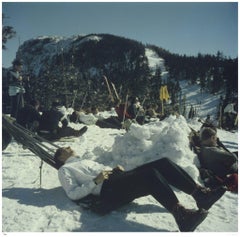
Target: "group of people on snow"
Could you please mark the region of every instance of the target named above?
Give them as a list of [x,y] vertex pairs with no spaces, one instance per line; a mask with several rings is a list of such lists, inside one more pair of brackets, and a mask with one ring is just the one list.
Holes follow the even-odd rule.
[[[179,166],[166,157],[160,159],[143,165],[132,170],[125,171],[120,165],[114,168],[107,167],[94,161],[85,161],[80,159],[70,147],[64,147],[57,150],[54,156],[54,160],[61,166],[58,172],[60,182],[68,197],[75,202],[88,197],[94,198],[90,208],[100,214],[106,214],[141,197],[150,195],[172,214],[178,226],[180,231],[194,231],[197,226],[205,219],[211,206],[223,196],[227,189],[224,184],[218,187],[207,188],[199,185]],[[67,114],[66,107],[61,104],[59,100],[53,101],[51,109],[47,111],[39,112],[39,108],[40,104],[38,100],[32,100],[24,106],[24,96],[25,91],[20,73],[22,63],[19,61],[15,61],[9,75],[9,95],[12,100],[12,107],[11,116],[16,118],[17,123],[30,130],[48,138],[51,140],[55,140],[65,136],[79,136],[87,131],[87,125],[95,124],[100,127],[120,128],[124,128],[124,122],[128,121],[143,124],[149,122],[150,118],[164,119],[164,115],[155,111],[154,106],[147,106],[145,110],[137,97],[132,97],[124,102],[118,101],[115,107],[116,116],[112,116],[111,118],[103,119],[96,116],[98,112],[96,108],[87,112],[76,108],[71,114]],[[232,174],[238,175],[237,155],[218,147],[216,129],[207,126],[202,128],[200,132],[201,158],[201,165],[223,179]],[[196,203],[197,210],[188,209],[181,204],[171,187],[172,186],[182,191],[187,194],[192,196]],[[69,126],[69,122],[82,123],[86,126],[79,130],[75,130]],[[93,169],[89,169],[89,162],[93,163]],[[207,117],[206,124],[210,124],[210,117]],[[226,107],[226,113],[230,113]]]
[[[193,231],[207,217],[208,211],[224,194],[227,190],[237,192],[238,182],[238,166],[236,154],[230,152],[218,146],[217,141],[216,129],[205,126],[200,130],[201,156],[201,165],[210,170],[221,179],[225,179],[231,175],[232,179],[223,185],[207,188],[197,184],[183,169],[168,158],[164,157],[152,162],[144,164],[131,170],[125,171],[123,167],[119,165],[114,168],[104,166],[92,160],[94,169],[86,169],[90,161],[81,160],[70,147],[59,148],[56,152],[54,156],[55,161],[59,163],[60,168],[58,172],[60,182],[68,197],[72,200],[81,203],[81,200],[88,199],[93,200],[89,207],[93,211],[99,214],[104,215],[125,205],[140,197],[150,195],[155,199],[172,214],[178,226],[180,231]],[[199,210],[188,209],[181,204],[171,187],[172,186],[193,197]]]
[[40,113],[38,109],[39,109],[40,104],[38,100],[33,100],[28,104],[27,104],[22,108],[19,111],[17,115],[16,122],[22,126],[39,135],[49,140],[57,140],[63,137],[67,137],[71,136],[78,137],[82,135],[83,133],[87,131],[87,126],[85,126],[79,130],[74,129],[69,125],[69,121],[67,113],[65,106],[61,105],[61,103],[56,99],[52,104],[51,108]]
[[[203,187],[199,185],[179,166],[167,158],[162,158],[151,163],[147,163],[132,170],[124,171],[123,167],[119,166],[112,168],[104,166],[94,161],[85,160],[81,160],[70,147],[57,149],[54,159],[62,165],[58,172],[60,182],[68,197],[74,201],[78,201],[90,195],[96,198],[90,209],[102,215],[106,214],[133,201],[138,198],[145,196],[150,195],[154,198],[173,215],[180,231],[193,231],[207,216],[209,208],[227,191],[223,187],[212,190]],[[195,199],[198,210],[187,209],[181,204],[171,187],[172,186],[191,196]],[[94,163],[90,165],[93,169],[89,169],[89,162]]]

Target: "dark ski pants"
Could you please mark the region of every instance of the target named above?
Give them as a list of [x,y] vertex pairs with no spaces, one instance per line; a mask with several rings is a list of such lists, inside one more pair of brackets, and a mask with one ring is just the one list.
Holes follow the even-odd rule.
[[22,108],[24,107],[24,98],[22,93],[18,93],[17,95],[13,96],[11,96],[11,117],[17,118],[18,111]]
[[151,195],[161,204],[168,210],[171,212],[174,206],[179,202],[175,194],[169,185],[171,185],[180,190],[188,194],[192,194],[195,189],[196,189],[197,185],[191,177],[180,167],[169,159],[167,158],[163,158],[156,161],[151,162],[129,171],[123,172],[118,175],[114,175],[109,177],[109,179],[104,181],[100,196],[106,205],[112,209],[112,210],[117,208],[132,201],[137,198],[149,195]]

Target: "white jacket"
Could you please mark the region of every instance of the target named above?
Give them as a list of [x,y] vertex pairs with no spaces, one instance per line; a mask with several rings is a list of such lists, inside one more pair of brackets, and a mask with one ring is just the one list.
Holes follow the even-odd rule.
[[234,104],[231,104],[231,103],[227,105],[224,109],[224,113],[232,113],[237,114],[237,113],[234,109]]
[[95,117],[92,113],[86,114],[83,112],[81,112],[79,113],[80,117],[79,115],[79,120],[83,123],[87,125],[92,125],[96,123],[98,119],[98,118]]
[[25,93],[25,89],[23,87],[19,86],[9,86],[8,92],[9,96],[15,96],[19,93],[25,94],[23,93]]
[[72,200],[77,200],[82,198],[90,194],[99,195],[101,190],[102,184],[96,185],[93,180],[98,174],[104,170],[111,170],[111,168],[90,160],[81,160],[77,157],[70,157],[62,167],[58,171],[59,180],[68,197]]

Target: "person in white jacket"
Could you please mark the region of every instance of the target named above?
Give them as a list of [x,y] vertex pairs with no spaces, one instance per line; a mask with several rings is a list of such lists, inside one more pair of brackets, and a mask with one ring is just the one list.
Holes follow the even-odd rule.
[[224,113],[230,113],[237,114],[237,113],[234,108],[236,104],[237,103],[231,103],[227,104],[227,105],[224,109]]
[[235,110],[236,102],[232,102],[234,103],[230,103],[224,108],[224,112],[226,123],[225,121],[226,127],[226,129],[230,129],[230,130],[234,128],[235,126],[236,128],[235,124],[237,117],[236,119],[237,115],[237,112]]
[[[94,161],[79,159],[70,147],[59,148],[53,157],[60,167],[58,173],[60,182],[67,195],[70,199],[75,201],[91,195],[97,196],[101,202],[102,213],[105,214],[122,206],[131,202],[135,199],[144,196],[151,195],[173,215],[180,230],[181,231],[193,231],[206,217],[208,213],[207,210],[224,194],[226,190],[222,188],[214,190],[210,190],[200,186],[180,167],[167,158],[163,158],[143,165],[132,170],[125,171],[120,165],[113,169],[102,165]],[[199,209],[195,210],[187,209],[180,204],[178,199],[170,186],[170,185],[190,195],[194,198]]]

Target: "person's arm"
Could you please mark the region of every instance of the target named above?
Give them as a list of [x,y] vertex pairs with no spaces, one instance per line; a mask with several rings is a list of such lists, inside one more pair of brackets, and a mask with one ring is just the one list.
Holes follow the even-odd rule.
[[237,160],[237,159],[234,154],[231,153],[227,151],[217,147],[213,147],[215,148],[212,148],[212,150],[215,154],[213,155],[216,156],[219,161],[223,163],[222,164],[226,167],[231,167]]
[[82,198],[86,196],[91,193],[92,193],[92,191],[96,186],[97,185],[94,181],[93,179],[86,177],[84,173],[82,174],[83,180],[82,184],[80,185],[72,174],[68,172],[68,170],[63,167],[59,169],[58,174],[60,182],[68,197],[72,200],[77,200]]
[[33,120],[38,121],[40,122],[41,118],[41,114],[35,109],[33,111]]
[[103,183],[104,180],[109,178],[109,175],[112,174],[112,171],[101,171],[103,172],[99,173],[97,177],[92,180],[96,183],[94,184],[97,184]]

